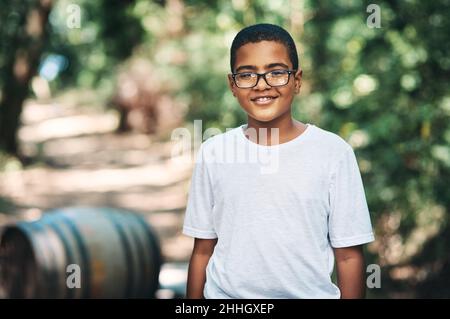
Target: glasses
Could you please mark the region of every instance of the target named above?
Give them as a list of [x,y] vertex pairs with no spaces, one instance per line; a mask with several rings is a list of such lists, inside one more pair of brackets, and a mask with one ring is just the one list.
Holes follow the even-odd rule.
[[233,73],[232,77],[235,83],[238,88],[253,88],[258,84],[260,77],[263,77],[265,81],[269,86],[273,87],[277,87],[286,85],[289,81],[291,74],[296,72],[296,70],[275,70],[264,73],[247,72],[239,73]]

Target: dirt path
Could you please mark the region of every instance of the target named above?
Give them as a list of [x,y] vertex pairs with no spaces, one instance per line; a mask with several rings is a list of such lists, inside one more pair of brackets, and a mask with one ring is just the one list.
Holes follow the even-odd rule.
[[155,228],[161,240],[163,254],[167,262],[187,262],[192,246],[192,240],[180,234],[192,165],[191,161],[179,161],[171,158],[173,143],[159,140],[157,138],[135,133],[115,134],[118,118],[116,113],[88,107],[72,107],[53,101],[49,103],[38,103],[34,101],[28,101],[24,110],[22,120],[24,124],[19,134],[22,148],[25,153],[38,159],[38,162],[22,170],[12,168],[0,174],[0,226],[17,219],[35,219],[48,209],[71,206],[105,206],[120,207],[141,212]]

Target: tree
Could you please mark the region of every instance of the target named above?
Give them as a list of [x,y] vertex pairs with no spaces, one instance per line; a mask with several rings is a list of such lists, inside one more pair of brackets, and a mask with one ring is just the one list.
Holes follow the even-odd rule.
[[[56,88],[62,88],[68,85],[83,85],[95,88],[103,78],[112,78],[117,64],[131,55],[135,46],[142,40],[143,30],[137,19],[129,14],[128,9],[134,2],[133,0],[126,1],[116,0],[89,1],[81,0],[77,2],[81,12],[81,29],[70,29],[67,24],[68,14],[67,9],[71,2],[62,0],[54,3],[50,0],[40,0],[12,1],[8,0],[2,7],[0,14],[1,29],[0,56],[0,149],[12,154],[18,155],[17,134],[20,124],[20,117],[24,100],[29,94],[29,85],[40,64],[48,53],[59,54],[70,60],[69,67]],[[84,33],[88,29],[92,35],[88,38]],[[49,19],[51,13],[53,14],[52,24]]]
[[47,22],[52,5],[52,1],[48,0],[25,1],[2,4],[2,9],[0,13],[2,26],[0,33],[2,39],[0,49],[0,60],[2,72],[0,74],[1,93],[0,98],[0,148],[14,154],[17,154],[17,146],[16,133],[18,129],[21,111],[23,102],[28,94],[28,89],[30,81],[36,72],[48,33]]

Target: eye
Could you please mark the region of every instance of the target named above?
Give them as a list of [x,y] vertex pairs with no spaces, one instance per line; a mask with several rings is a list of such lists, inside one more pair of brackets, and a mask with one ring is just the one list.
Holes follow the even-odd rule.
[[253,77],[254,77],[254,73],[253,73],[247,72],[249,73],[241,73],[236,76],[240,77],[238,78],[244,80],[246,79],[249,79]]
[[271,72],[270,71],[270,76],[275,77],[281,77],[286,75],[287,71],[285,70],[275,70]]

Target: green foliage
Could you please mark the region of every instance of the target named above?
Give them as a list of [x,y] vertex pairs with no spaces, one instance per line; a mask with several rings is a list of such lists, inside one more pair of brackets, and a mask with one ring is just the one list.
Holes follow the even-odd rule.
[[[448,137],[450,130],[449,113],[445,106],[448,101],[448,89],[449,67],[444,52],[448,51],[448,24],[442,13],[450,8],[447,2],[428,4],[418,1],[381,4],[382,20],[382,29],[370,29],[364,26],[363,14],[364,6],[356,5],[342,13],[338,8],[316,9],[325,11],[327,28],[321,21],[311,21],[311,30],[307,23],[305,36],[311,51],[312,66],[310,71],[325,102],[325,112],[321,124],[350,138],[353,132],[364,133],[369,141],[364,147],[358,148],[359,156],[372,165],[365,178],[371,193],[380,195],[385,187],[397,188],[396,196],[371,201],[374,211],[382,212],[392,206],[391,201],[402,195],[404,185],[414,181],[413,189],[423,197],[421,202],[434,200],[448,208],[449,196],[433,196],[430,192],[442,177],[448,176]],[[381,176],[386,176],[378,188],[370,189]],[[417,207],[407,200],[403,209],[409,210]],[[347,123],[357,123],[346,131]],[[395,187],[401,181],[403,187]]]
[[[312,60],[304,72],[314,83],[311,90],[312,94],[301,100],[298,105],[300,112],[307,112],[312,106],[308,104],[313,97],[320,102],[321,115],[319,121],[322,126],[340,134],[354,146],[360,164],[369,204],[380,240],[377,252],[381,265],[393,265],[410,262],[415,254],[430,263],[447,257],[432,247],[422,250],[427,240],[446,232],[450,202],[450,193],[448,185],[450,170],[449,68],[449,23],[444,14],[450,9],[449,1],[426,2],[418,1],[392,1],[380,4],[381,12],[381,29],[365,27],[365,6],[358,2],[310,2],[310,9],[314,18],[305,25],[304,41],[308,47],[306,59]],[[396,247],[397,257],[386,252],[393,247],[388,241],[396,239],[400,245]],[[390,225],[389,220],[398,212],[400,216],[399,223]],[[417,240],[419,232],[423,238]]]
[[[64,72],[59,80],[53,83],[55,89],[60,89],[67,85],[74,85],[91,88],[95,87],[100,89],[106,87],[111,91],[117,65],[132,54],[133,48],[140,44],[145,34],[140,22],[129,13],[133,1],[107,0],[95,1],[79,0],[75,1],[61,0],[55,4],[50,17],[51,31],[47,49],[48,53],[59,54],[66,56],[70,62],[68,69]],[[78,5],[80,9],[80,28],[69,28],[68,23],[73,15],[69,5]]]

